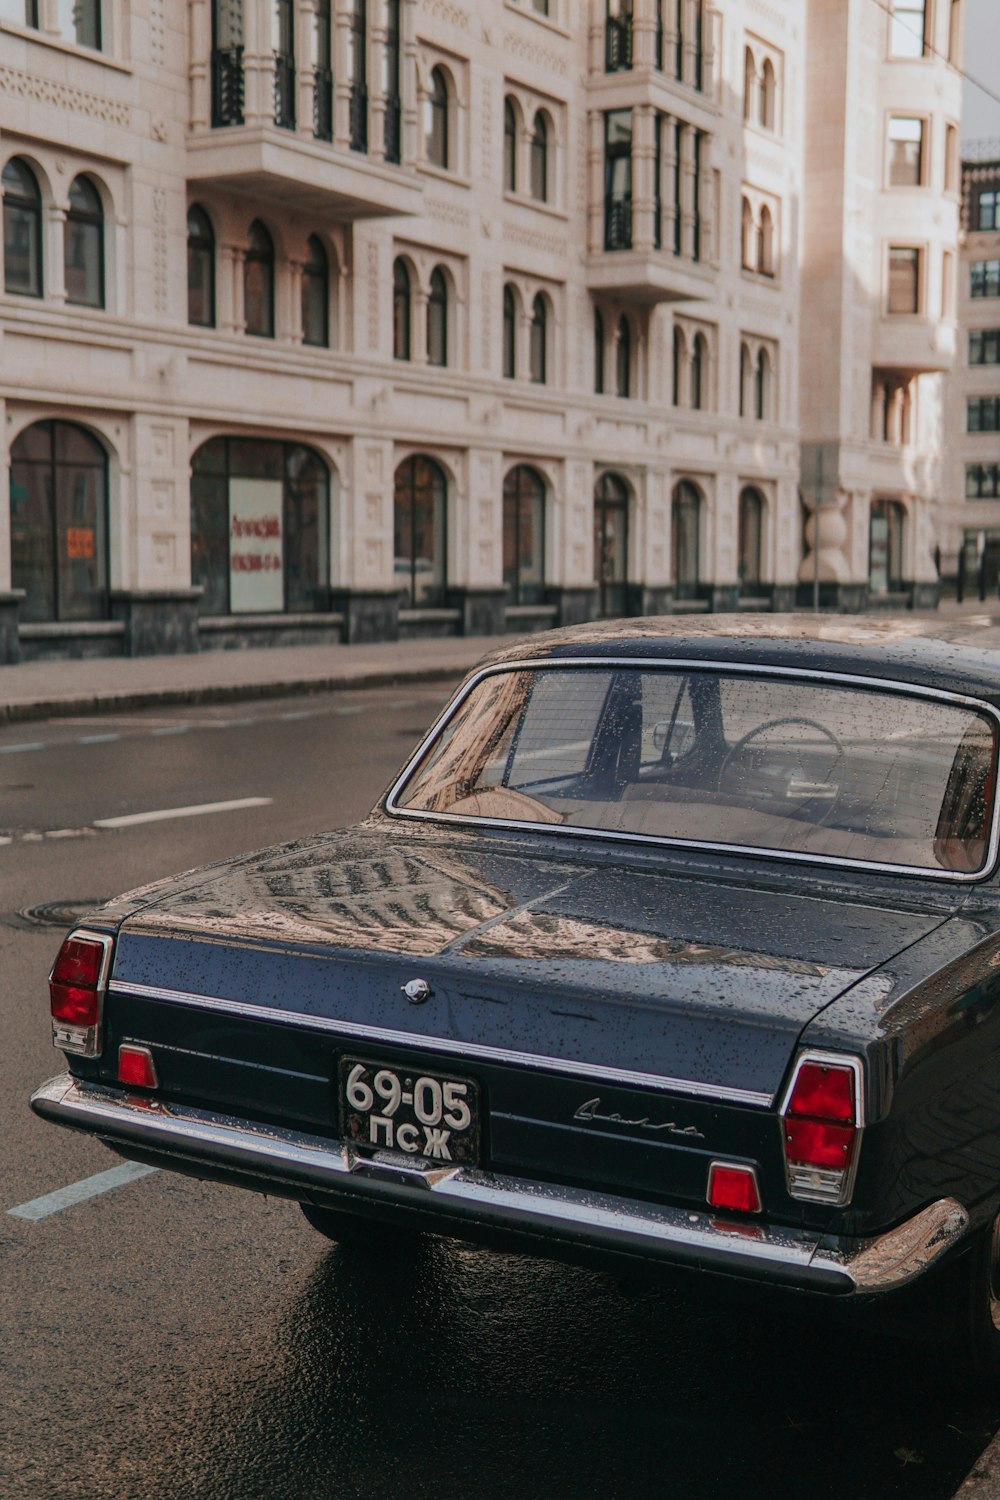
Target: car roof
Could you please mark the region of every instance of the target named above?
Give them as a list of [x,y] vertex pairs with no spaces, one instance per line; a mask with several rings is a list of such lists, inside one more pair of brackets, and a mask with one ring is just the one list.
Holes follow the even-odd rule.
[[780,667],[877,678],[971,695],[995,703],[1000,702],[1000,652],[949,637],[966,634],[969,626],[936,620],[800,614],[720,614],[699,616],[677,615],[606,621],[548,631],[505,644],[486,656],[476,669],[535,660],[571,660],[581,658],[631,658],[642,662],[669,659]]

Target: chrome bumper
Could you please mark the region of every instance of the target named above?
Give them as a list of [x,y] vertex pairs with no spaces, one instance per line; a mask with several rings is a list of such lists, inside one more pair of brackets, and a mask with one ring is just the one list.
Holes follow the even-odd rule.
[[461,1236],[463,1224],[534,1238],[542,1249],[547,1239],[833,1294],[874,1294],[900,1287],[922,1274],[962,1237],[970,1223],[966,1210],[955,1199],[940,1199],[883,1236],[850,1240],[716,1216],[437,1163],[426,1165],[387,1153],[365,1158],[348,1144],[139,1097],[77,1080],[65,1073],[43,1084],[30,1099],[33,1110],[48,1121],[93,1132],[126,1155],[133,1152],[197,1176],[199,1164],[211,1175],[288,1197],[342,1204],[362,1215],[369,1209],[405,1209],[426,1228]]

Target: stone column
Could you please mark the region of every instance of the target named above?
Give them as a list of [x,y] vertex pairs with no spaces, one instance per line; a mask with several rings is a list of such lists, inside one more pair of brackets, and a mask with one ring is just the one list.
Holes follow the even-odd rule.
[[200,133],[211,129],[211,63],[212,41],[211,9],[208,0],[190,0],[190,51],[189,72],[191,117],[190,125],[193,132]]
[[315,39],[315,0],[299,0],[296,22],[296,120],[297,132],[312,138],[314,133]]
[[640,253],[651,254],[655,243],[655,209],[656,205],[654,176],[656,165],[655,140],[655,112],[650,105],[636,105],[633,110],[632,164],[633,180],[633,248]]
[[45,293],[47,301],[54,304],[66,304],[65,267],[65,240],[66,210],[50,204],[45,215],[45,251],[44,262],[46,277]]
[[681,160],[680,209],[682,226],[681,239],[681,254],[688,259],[693,259],[695,255],[695,174],[694,151],[694,128],[686,125],[681,132],[680,151]]
[[384,0],[368,0],[368,84],[370,137],[369,142],[369,156],[378,161],[385,161],[385,127],[386,105],[384,89],[384,70],[383,65],[387,33]]
[[347,4],[340,0],[334,6],[332,46],[334,87],[334,141],[340,146],[346,148],[350,139],[351,77],[351,15]]

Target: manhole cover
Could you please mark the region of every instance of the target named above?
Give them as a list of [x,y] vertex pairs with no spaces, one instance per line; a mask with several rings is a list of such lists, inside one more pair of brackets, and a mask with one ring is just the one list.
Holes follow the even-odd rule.
[[92,914],[95,909],[103,904],[106,898],[95,898],[88,900],[67,901],[43,903],[27,907],[18,911],[17,916],[30,924],[66,928],[74,925]]

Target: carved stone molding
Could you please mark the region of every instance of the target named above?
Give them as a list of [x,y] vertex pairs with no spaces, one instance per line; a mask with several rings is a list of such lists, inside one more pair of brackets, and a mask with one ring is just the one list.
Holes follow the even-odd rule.
[[423,14],[444,22],[462,31],[467,31],[470,23],[469,13],[465,7],[450,0],[422,0],[421,9]]
[[540,46],[535,38],[528,39],[506,31],[503,36],[503,48],[509,55],[521,61],[530,63],[545,71],[564,76],[568,73],[567,57],[552,48]]
[[444,222],[460,228],[468,228],[470,223],[470,213],[466,208],[452,203],[446,200],[434,198],[425,198],[424,207],[426,215],[438,221]]
[[506,243],[555,255],[565,254],[565,237],[525,228],[511,221],[505,221],[503,228],[503,238]]
[[125,129],[132,129],[131,109],[127,104],[116,102],[57,80],[42,79],[0,63],[0,93],[19,96],[39,103],[48,104]]

